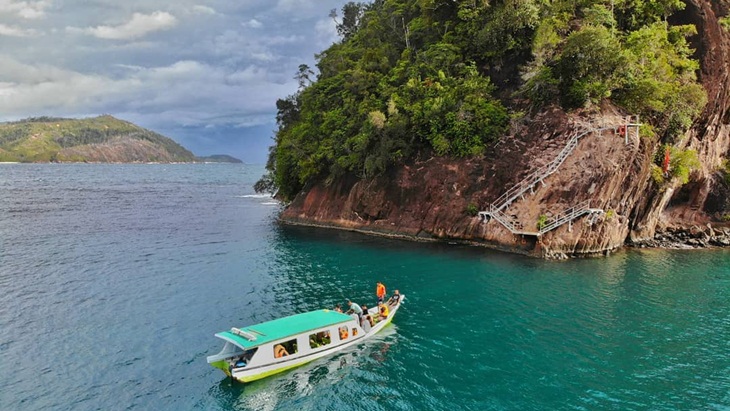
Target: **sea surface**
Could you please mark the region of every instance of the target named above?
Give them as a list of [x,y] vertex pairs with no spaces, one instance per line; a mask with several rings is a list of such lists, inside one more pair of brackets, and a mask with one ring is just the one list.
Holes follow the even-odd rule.
[[[0,410],[649,410],[730,410],[730,251],[622,251],[608,258],[549,262],[480,249],[444,244],[421,244],[363,236],[347,232],[278,226],[275,219],[281,206],[272,198],[256,195],[251,187],[263,172],[261,166],[217,164],[173,165],[44,165],[0,164]],[[205,362],[223,346],[213,333],[347,301],[373,304],[376,280],[407,295],[391,327],[367,343],[297,369],[247,385],[235,384]]]

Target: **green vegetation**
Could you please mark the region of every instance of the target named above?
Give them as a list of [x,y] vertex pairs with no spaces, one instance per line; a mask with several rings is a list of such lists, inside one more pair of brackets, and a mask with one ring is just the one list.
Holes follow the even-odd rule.
[[466,212],[469,216],[476,217],[479,211],[477,205],[473,203],[470,203],[467,205]]
[[[651,170],[651,176],[655,183],[660,186],[669,181],[675,178],[682,184],[689,183],[689,177],[692,171],[697,169],[701,166],[696,150],[682,150],[666,145],[660,145],[655,155],[655,160]],[[670,166],[667,173],[663,172],[662,167],[664,160],[667,147],[669,147],[670,153]]]
[[542,230],[544,228],[548,225],[548,219],[547,215],[543,214],[539,216],[537,220],[536,226],[538,230]]
[[[80,120],[45,117],[31,118],[25,120],[0,124],[0,161],[11,162],[76,162],[89,161],[85,156],[65,149],[94,146],[123,139],[147,142],[163,149],[170,155],[171,161],[191,161],[195,158],[190,152],[169,138],[107,115]],[[148,161],[156,161],[155,157],[151,155]]]
[[681,0],[555,0],[454,1],[440,0],[377,0],[366,3],[348,2],[339,14],[334,10],[329,16],[335,19],[341,40],[317,56],[317,72],[302,64],[296,76],[301,90],[278,102],[276,145],[272,148],[267,166],[269,172],[256,187],[260,190],[277,190],[283,199],[291,199],[306,185],[329,180],[347,174],[363,177],[384,173],[392,166],[422,153],[458,157],[481,155],[508,130],[510,122],[523,116],[526,100],[533,111],[555,102],[568,109],[590,106],[608,98],[632,113],[640,114],[655,133],[670,143],[686,130],[707,100],[695,76],[698,67],[686,38],[696,33],[695,26],[671,26],[666,19],[686,6]]
[[613,219],[615,217],[616,213],[614,209],[608,209],[605,214],[605,219],[609,221]]
[[719,21],[722,27],[729,32],[730,32],[730,16],[726,16],[721,18],[720,17]]

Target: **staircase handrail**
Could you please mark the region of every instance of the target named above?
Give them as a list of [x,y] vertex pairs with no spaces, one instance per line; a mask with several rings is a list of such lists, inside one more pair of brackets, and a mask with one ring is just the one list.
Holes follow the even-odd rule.
[[512,233],[519,235],[527,235],[540,236],[566,223],[586,214],[604,212],[600,209],[590,208],[590,201],[586,200],[561,212],[551,223],[545,226],[538,231],[534,232],[524,231],[515,224],[514,219],[508,216],[500,210],[495,209],[485,212],[480,212],[480,215],[487,215],[495,219]]
[[493,211],[489,214],[514,234],[517,230],[518,232],[517,228],[510,217],[498,210]]
[[587,200],[567,209],[561,213],[549,224],[541,228],[538,235],[544,234],[566,223],[586,214],[602,211],[603,210],[594,209],[590,208],[590,201]]
[[536,184],[555,172],[577,145],[578,140],[588,134],[608,130],[615,129],[617,126],[610,126],[578,132],[572,137],[554,160],[529,175],[512,187],[490,204],[490,213],[494,210],[500,210],[506,207]]

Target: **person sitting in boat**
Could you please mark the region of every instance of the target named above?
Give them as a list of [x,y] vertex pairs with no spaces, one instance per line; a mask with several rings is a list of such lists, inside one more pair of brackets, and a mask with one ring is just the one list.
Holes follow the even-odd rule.
[[328,344],[331,342],[330,337],[329,331],[323,331],[311,336],[309,342],[311,348],[317,348]]
[[363,305],[363,316],[361,319],[361,324],[365,322],[367,322],[370,326],[370,327],[374,326],[374,322],[375,323],[373,318],[370,314],[368,310],[367,306]]
[[361,327],[366,333],[370,331],[372,327],[371,322],[372,318],[368,315],[362,317],[360,324]]
[[377,282],[376,289],[376,293],[378,300],[378,302],[383,302],[386,294],[386,290],[385,286],[381,282]]
[[401,295],[400,296],[399,290],[396,289],[393,294],[388,301],[387,304],[392,305],[396,305],[399,303]]
[[341,313],[343,312],[341,307],[340,304],[337,304],[334,309],[334,311]]
[[348,330],[346,326],[344,326],[339,328],[339,332],[340,340],[344,340],[348,338],[349,337]]
[[289,354],[285,347],[281,344],[278,344],[274,346],[274,354],[275,358],[280,358],[286,356],[290,355]]
[[358,318],[361,318],[363,314],[363,309],[357,304],[351,301],[347,301],[350,308],[347,312],[347,314],[351,314],[353,313],[358,315]]
[[379,313],[381,317],[381,319],[383,319],[387,318],[389,314],[389,310],[387,304],[384,304],[381,302],[378,303],[379,309]]
[[242,357],[238,357],[240,358],[235,359],[231,365],[231,368],[238,368],[245,367],[247,364],[247,360]]

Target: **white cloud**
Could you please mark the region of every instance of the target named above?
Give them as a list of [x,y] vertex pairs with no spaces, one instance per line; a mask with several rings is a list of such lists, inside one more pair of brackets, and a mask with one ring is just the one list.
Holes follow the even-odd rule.
[[5,79],[0,84],[0,112],[5,117],[27,117],[29,112],[33,115],[91,115],[106,112],[171,113],[167,127],[176,124],[202,126],[208,124],[233,125],[247,125],[266,124],[272,121],[275,109],[273,103],[278,98],[294,91],[297,87],[293,80],[286,84],[277,84],[269,79],[267,72],[263,67],[251,66],[241,70],[230,70],[191,60],[184,60],[165,66],[147,68],[138,66],[125,67],[125,74],[118,78],[97,74],[82,73],[47,65],[33,66],[19,62],[8,56],[0,55],[4,64],[0,66],[0,78]]
[[197,5],[193,6],[192,11],[197,14],[203,14],[214,15],[216,14],[216,10],[210,7],[202,5]]
[[0,36],[21,37],[30,37],[35,36],[39,33],[32,29],[24,29],[14,26],[10,26],[0,23]]
[[123,24],[116,26],[103,26],[91,27],[83,29],[70,28],[69,31],[79,31],[100,38],[117,40],[134,39],[142,37],[151,32],[170,29],[177,24],[177,19],[169,13],[160,11],[156,11],[148,15],[138,13],[134,13],[131,20]]
[[276,50],[273,46],[286,45],[302,40],[302,37],[292,36],[288,37],[266,36],[259,38],[255,38],[238,31],[232,30],[228,30],[215,37],[208,48],[209,52],[226,59],[227,64],[239,64],[253,60],[260,62],[267,62],[272,63],[283,59],[281,52]]
[[257,82],[263,82],[267,81],[267,72],[264,68],[252,65],[243,70],[239,70],[232,73],[226,75],[226,81],[230,84],[243,84]]
[[252,19],[248,21],[241,24],[244,27],[249,28],[258,29],[263,27],[263,23],[262,23],[256,19]]
[[328,47],[339,40],[339,35],[338,35],[335,22],[331,19],[322,19],[317,22],[315,26],[315,30],[317,34],[318,41],[318,45],[322,48]]
[[301,43],[305,41],[304,36],[294,35],[288,36],[268,36],[262,39],[261,42],[271,46],[276,45],[281,45]]
[[45,17],[45,9],[51,5],[51,0],[31,1],[3,0],[0,0],[0,14],[11,14],[26,19],[37,19]]
[[300,13],[305,10],[311,10],[314,6],[315,1],[309,0],[278,0],[276,10],[283,13],[289,13],[296,12]]

